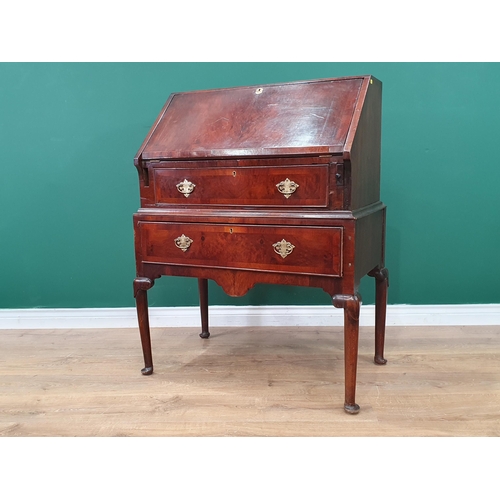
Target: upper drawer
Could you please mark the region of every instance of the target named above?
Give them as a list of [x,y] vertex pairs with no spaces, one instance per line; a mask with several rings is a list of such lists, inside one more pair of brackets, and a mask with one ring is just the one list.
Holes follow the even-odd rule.
[[281,207],[285,206],[306,207],[326,207],[328,203],[328,165],[313,166],[273,167],[195,168],[153,168],[154,180],[155,204],[212,205],[221,205]]

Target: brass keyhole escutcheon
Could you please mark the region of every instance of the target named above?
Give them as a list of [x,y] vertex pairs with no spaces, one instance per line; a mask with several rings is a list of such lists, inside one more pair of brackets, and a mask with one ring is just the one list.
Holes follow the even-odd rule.
[[256,95],[257,93],[257,95],[262,93],[263,92],[263,88],[257,88],[255,92]]
[[233,171],[232,174],[233,177],[236,177],[236,171]]
[[229,228],[231,229],[229,231],[231,235],[233,232],[233,228]]

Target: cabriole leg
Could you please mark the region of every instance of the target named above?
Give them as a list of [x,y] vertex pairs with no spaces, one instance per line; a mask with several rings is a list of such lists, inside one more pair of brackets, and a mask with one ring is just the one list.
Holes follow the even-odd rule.
[[375,278],[376,287],[375,308],[375,352],[374,361],[376,364],[383,365],[387,363],[387,361],[384,357],[385,331],[386,321],[387,298],[387,294],[389,283],[389,274],[387,268],[378,268],[378,267],[369,273],[369,275]]
[[133,281],[134,291],[134,296],[136,300],[136,304],[140,334],[145,366],[140,372],[144,375],[151,375],[153,372],[153,368],[151,344],[148,307],[147,294],[147,290],[153,286],[154,281],[148,278],[138,277]]
[[202,332],[200,333],[200,337],[207,340],[210,336],[208,324],[208,280],[200,278],[198,280],[199,292],[200,308],[201,316]]
[[361,297],[357,292],[353,295],[337,295],[333,296],[333,306],[344,309],[344,353],[345,375],[345,401],[344,408],[347,413],[352,414],[357,414],[361,408],[355,402],[358,349],[359,329],[359,317]]

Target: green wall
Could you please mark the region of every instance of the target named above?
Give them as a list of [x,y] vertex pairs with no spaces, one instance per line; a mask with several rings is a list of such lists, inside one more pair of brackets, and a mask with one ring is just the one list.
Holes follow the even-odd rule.
[[[132,214],[139,205],[138,182],[132,159],[170,92],[373,73],[383,84],[382,199],[388,207],[387,248],[386,263],[391,273],[389,303],[425,304],[500,303],[500,117],[500,63],[177,63],[5,63],[0,65],[0,308],[67,307],[132,307],[132,281],[135,275],[133,247]],[[322,290],[259,285],[242,298],[228,298],[216,284],[210,283],[210,304],[329,304],[329,298]],[[197,284],[195,279],[162,277],[149,294],[151,306],[184,306],[197,304]],[[364,277],[360,288],[365,303],[373,303],[372,279]]]

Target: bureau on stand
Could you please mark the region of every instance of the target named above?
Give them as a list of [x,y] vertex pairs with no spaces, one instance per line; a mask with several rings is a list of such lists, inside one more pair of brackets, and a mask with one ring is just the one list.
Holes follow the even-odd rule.
[[358,289],[361,278],[368,273],[376,282],[375,363],[385,364],[384,345],[388,276],[384,261],[386,207],[380,199],[381,83],[371,75],[178,93],[170,96],[135,157],[135,164],[139,173],[141,206],[134,216],[135,249],[137,276],[133,282],[145,365],[143,375],[153,374],[153,365],[148,313],[147,292],[161,276],[184,276],[198,278],[201,316],[201,338],[209,339],[208,280],[214,280],[231,296],[242,296],[257,283],[279,284],[321,288],[332,297],[333,306],[344,309],[345,377],[345,411],[355,414],[360,410],[355,398],[361,296]]

